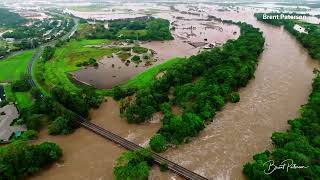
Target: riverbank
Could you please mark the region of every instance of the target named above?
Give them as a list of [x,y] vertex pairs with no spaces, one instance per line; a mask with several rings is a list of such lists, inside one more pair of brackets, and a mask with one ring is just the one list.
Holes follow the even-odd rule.
[[[320,94],[320,77],[319,72],[315,71],[315,77],[312,84],[312,91],[309,96],[308,103],[304,105],[300,108],[300,113],[297,118],[288,120],[290,126],[289,130],[285,132],[283,131],[273,132],[271,139],[273,144],[272,148],[254,155],[254,161],[246,163],[243,170],[244,174],[250,179],[263,179],[267,178],[278,179],[303,178],[317,179],[319,177],[319,173],[317,170],[317,164],[314,160],[317,156],[317,148],[319,145],[319,136],[320,134],[318,118],[319,120],[319,102],[318,98]],[[283,24],[286,30],[296,37],[299,42],[306,46],[311,56],[316,58],[319,60],[318,54],[320,54],[320,50],[317,44],[312,41],[312,39],[320,39],[320,34],[316,33],[320,30],[319,26],[306,23],[301,23],[311,27],[307,28],[310,31],[306,33],[300,33],[293,29],[294,27],[294,22],[287,20],[283,20]],[[290,168],[285,172],[269,166],[273,162],[277,163],[274,165],[284,164],[284,162],[297,164],[300,168]],[[262,21],[262,19],[256,14],[258,20]],[[267,22],[273,24],[275,23],[269,22]]]
[[[240,11],[239,13],[222,12],[216,15],[225,19],[235,19],[245,21],[259,28],[263,31],[266,38],[266,48],[259,60],[260,62],[255,74],[255,79],[252,80],[247,87],[240,90],[241,100],[238,104],[227,104],[223,110],[217,114],[215,121],[211,124],[197,137],[191,143],[183,145],[177,149],[172,149],[165,153],[168,158],[184,166],[189,169],[213,179],[242,179],[242,164],[250,160],[255,153],[271,147],[270,137],[273,131],[278,130],[286,130],[288,126],[286,120],[297,116],[300,105],[305,103],[308,95],[311,89],[311,84],[313,76],[312,71],[317,65],[308,55],[307,51],[290,35],[282,29],[257,22],[254,18],[252,13]],[[112,169],[107,168],[112,160],[115,160],[118,155],[88,143],[85,143],[75,147],[71,152],[70,157],[74,153],[81,151],[80,149],[86,149],[94,154],[101,154],[98,156],[89,156],[86,152],[75,157],[74,161],[66,161],[70,167],[65,172],[62,167],[49,172],[44,171],[38,179],[49,179],[54,175],[60,176],[56,179],[79,179],[84,173],[83,178],[95,177],[99,178],[112,179]],[[85,141],[83,139],[92,135],[88,134],[82,134],[74,138],[66,140],[65,142],[71,149],[73,141]],[[150,177],[157,179],[169,179],[171,175],[165,175],[162,173],[154,178],[153,174],[160,174],[155,169]],[[106,127],[117,122],[116,120],[106,124]],[[101,119],[106,118],[101,113]],[[88,142],[93,142],[97,139],[92,139]],[[96,148],[89,150],[91,146]],[[80,129],[74,133],[84,130]],[[106,112],[111,109],[105,109]],[[91,160],[89,164],[87,160]]]
[[[39,143],[45,141],[56,142],[63,150],[64,154],[62,160],[40,173],[29,178],[33,180],[43,180],[41,179],[51,180],[62,179],[60,180],[81,179],[79,180],[95,179],[108,180],[114,178],[113,173],[113,166],[117,157],[119,157],[121,153],[125,151],[125,149],[85,129],[82,128],[78,129],[72,134],[64,136],[49,136],[46,130],[40,132],[39,139],[34,143]],[[124,120],[120,118],[119,104],[111,98],[108,98],[106,102],[103,103],[99,109],[90,111],[90,118],[92,122],[117,134],[129,140],[142,146],[147,145],[149,138],[160,128],[160,122],[154,122],[137,125],[129,124]]]
[[262,30],[266,39],[266,43],[265,50],[259,58],[259,65],[256,70],[255,77],[246,87],[240,90],[241,101],[235,105],[230,103],[220,112],[216,116],[215,121],[208,126],[195,140],[178,148],[165,153],[166,157],[194,171],[212,179],[244,179],[242,172],[242,168],[243,164],[249,161],[255,153],[272,147],[270,139],[271,134],[275,131],[284,130],[288,128],[287,120],[296,117],[300,106],[306,103],[311,87],[312,80],[314,76],[312,72],[315,67],[319,67],[317,63],[309,56],[307,51],[297,42],[295,38],[286,32],[281,28],[271,26],[257,21],[254,17],[252,12],[244,10],[238,12],[218,12],[210,9],[206,11],[211,14],[226,20],[230,19],[242,21],[249,23]]

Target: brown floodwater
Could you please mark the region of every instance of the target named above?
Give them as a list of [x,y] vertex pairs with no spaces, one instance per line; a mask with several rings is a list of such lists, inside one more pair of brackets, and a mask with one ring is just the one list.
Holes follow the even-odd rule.
[[[204,19],[194,15],[183,14],[176,12],[164,12],[156,14],[157,17],[161,17],[167,19],[174,24],[176,30],[172,32],[175,40],[165,41],[142,42],[141,46],[152,50],[156,53],[153,58],[157,60],[150,65],[146,65],[144,62],[137,64],[132,62],[128,65],[123,62],[117,57],[105,57],[99,61],[99,67],[88,67],[72,73],[73,77],[78,81],[95,87],[101,89],[109,89],[116,85],[125,83],[135,75],[149,68],[162,63],[171,58],[176,57],[188,57],[197,53],[202,50],[204,46],[194,47],[188,43],[202,43],[204,42],[208,44],[213,43],[218,44],[222,44],[228,40],[238,38],[240,31],[239,27],[218,22],[212,21],[205,21]],[[179,19],[178,17],[183,17],[183,19]]]
[[[314,76],[312,72],[314,68],[319,67],[316,61],[310,58],[306,50],[289,34],[282,28],[270,26],[256,21],[250,11],[230,12],[217,12],[209,7],[205,10],[210,14],[216,15],[225,19],[242,20],[254,25],[262,30],[266,39],[265,51],[261,55],[254,79],[249,82],[248,86],[240,90],[241,102],[234,104],[228,103],[223,110],[217,114],[213,122],[202,131],[199,136],[194,138],[191,143],[180,146],[175,149],[170,149],[163,155],[185,167],[211,179],[244,179],[241,172],[243,163],[251,160],[253,154],[272,148],[270,137],[273,131],[283,131],[288,128],[287,120],[298,116],[298,108],[306,102],[311,89],[312,80]],[[124,149],[80,127],[75,133],[68,136],[48,136],[45,131],[41,132],[40,141],[49,140],[57,143],[64,149],[64,155],[61,161],[29,179],[76,180],[80,179],[93,180],[113,179],[112,172],[115,160],[124,150]],[[116,102],[110,99],[97,110],[91,112],[92,121],[116,133],[141,145],[146,145],[149,138],[161,127],[157,120],[141,125],[129,125],[119,117],[119,108]],[[150,179],[162,180],[171,179],[182,179],[169,172],[160,174],[159,167],[154,167],[151,172]]]
[[[39,143],[45,141],[56,142],[63,150],[63,155],[62,159],[45,170],[29,178],[33,180],[109,180],[114,178],[112,173],[116,158],[120,156],[121,153],[125,151],[123,148],[83,128],[78,128],[73,134],[65,136],[49,136],[46,130],[41,131],[39,140],[36,142]],[[99,109],[94,110],[90,113],[91,121],[100,126],[126,138],[127,139],[143,146],[147,145],[150,137],[156,133],[160,126],[159,121],[153,121],[149,123],[138,125],[129,124],[124,120],[120,118],[119,108],[118,103],[108,97],[108,101],[103,103]]]
[[286,32],[283,28],[275,27],[258,22],[253,17],[251,12],[244,12],[236,13],[224,12],[218,13],[213,10],[208,12],[217,15],[226,19],[240,20],[248,22],[261,29],[266,37],[266,45],[265,50],[259,59],[259,64],[255,74],[255,78],[251,80],[247,87],[240,89],[241,101],[235,104],[229,103],[221,112],[217,113],[213,123],[207,126],[203,132],[190,143],[181,146],[176,149],[172,149],[165,153],[168,158],[190,169],[211,179],[244,179],[242,172],[242,167],[244,163],[252,160],[252,156],[256,153],[272,147],[270,138],[273,131],[285,131],[288,127],[287,120],[298,116],[298,111],[301,105],[305,104],[312,87],[311,86],[312,80],[314,76],[312,72],[314,68],[319,67],[317,62],[309,57],[308,52],[297,42],[295,38]]
[[137,63],[131,62],[130,64],[126,64],[126,63],[121,61],[121,59],[116,56],[114,57],[105,57],[99,61],[99,67],[88,67],[75,72],[72,72],[73,76],[76,80],[86,84],[88,84],[100,89],[107,89],[111,88],[116,85],[123,83],[127,81],[135,75],[145,70],[151,66],[147,66],[143,63],[135,64]]

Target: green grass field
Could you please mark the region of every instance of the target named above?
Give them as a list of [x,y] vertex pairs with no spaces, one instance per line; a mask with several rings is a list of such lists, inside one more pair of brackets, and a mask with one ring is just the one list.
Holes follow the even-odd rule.
[[5,96],[6,94],[6,100],[10,102],[15,102],[16,101],[14,93],[12,91],[11,86],[12,85],[8,84],[4,86]]
[[74,40],[68,43],[61,48],[57,48],[54,57],[49,61],[44,64],[44,73],[36,73],[40,71],[40,65],[36,66],[34,70],[34,74],[38,76],[42,74],[45,80],[42,84],[46,89],[54,87],[56,85],[60,85],[70,91],[76,91],[80,88],[72,82],[68,77],[68,73],[78,70],[82,67],[75,66],[79,63],[86,61],[90,58],[94,58],[98,60],[104,56],[108,56],[115,52],[119,51],[119,49],[111,49],[92,47],[88,47],[88,45],[96,45],[107,44],[111,42],[107,40],[103,40],[99,39],[100,40],[82,40],[78,41]]
[[[165,71],[167,67],[168,68],[176,64],[183,62],[184,58],[172,58],[163,63],[150,68],[145,71],[142,72],[133,77],[125,83],[121,85],[119,85],[123,88],[135,88],[142,89],[149,86],[151,84],[156,80],[156,77],[159,73]],[[104,90],[98,89],[97,92],[98,94],[106,96],[111,96],[112,94],[112,90]]]
[[147,35],[147,30],[121,30],[117,33],[117,37],[121,37],[123,39],[140,39],[140,37],[143,37]]
[[0,70],[1,68],[0,75],[0,82],[11,82],[19,79],[21,75],[21,74],[25,74],[27,71],[28,64],[32,57],[35,51],[33,50],[29,50],[31,51],[26,51],[21,54],[11,56],[6,58],[2,60],[0,60]]
[[5,94],[6,94],[6,98],[8,102],[16,102],[19,109],[27,108],[32,106],[33,102],[33,99],[30,93],[31,92],[13,92],[10,84],[8,84],[4,86]]
[[[38,86],[43,93],[48,93],[49,89],[57,85],[59,85],[71,92],[76,92],[80,90],[81,86],[74,84],[70,78],[68,73],[81,69],[76,64],[86,61],[90,58],[94,58],[98,60],[104,56],[109,56],[116,52],[120,51],[122,49],[116,48],[110,49],[106,48],[88,47],[88,45],[96,45],[107,44],[111,42],[107,40],[74,40],[56,49],[54,57],[49,61],[44,63],[39,60],[34,66],[33,73],[33,77],[36,77]],[[135,87],[138,88],[143,88],[151,84],[155,79],[157,74],[169,67],[184,60],[184,58],[174,58],[156,66],[152,67],[145,71],[137,75],[121,86],[125,88]],[[97,90],[97,93],[104,95],[110,95],[111,90]]]
[[29,92],[16,92],[15,95],[16,100],[18,104],[18,106],[20,109],[23,108],[31,107],[33,103],[33,98]]
[[122,87],[127,88],[133,87],[140,88],[144,88],[148,86],[152,83],[153,83],[159,73],[163,71],[167,68],[170,67],[175,64],[180,63],[185,59],[183,58],[175,58],[168,60],[165,62],[156,66],[152,67],[147,70],[140,73],[132,78],[126,83],[122,85]]
[[[21,75],[27,73],[28,64],[33,56],[35,51],[34,50],[30,50],[16,55],[10,56],[0,61],[0,81],[3,82],[9,82],[9,83],[20,79]],[[13,92],[10,84],[6,84],[4,88],[6,96],[6,99],[10,102],[17,102],[18,104],[19,109],[26,108],[31,106],[33,102],[33,100],[29,92]]]

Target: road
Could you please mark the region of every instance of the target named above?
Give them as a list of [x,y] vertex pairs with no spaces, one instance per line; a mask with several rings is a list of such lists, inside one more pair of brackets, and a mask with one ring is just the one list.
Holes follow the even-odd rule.
[[[28,68],[28,74],[29,74],[31,78],[30,80],[30,84],[33,86],[31,87],[36,87],[36,80],[34,80],[32,76],[33,66],[37,60],[41,57],[42,52],[44,48],[44,47],[49,46],[54,46],[58,41],[58,39],[54,40],[44,44],[37,48],[35,53],[29,63]],[[74,34],[77,29],[79,23],[79,19],[75,18],[73,18],[75,24],[71,31],[59,39],[61,40],[65,40],[69,38]]]
[[[136,150],[142,147],[115,134],[92,123],[80,116],[75,114],[77,118],[77,122],[83,127],[115,143],[120,145],[125,148],[129,150]],[[208,179],[187,169],[167,159],[162,157],[156,153],[152,153],[152,156],[154,160],[154,163],[159,165],[163,164],[167,164],[168,165],[168,169],[181,176],[187,179],[194,180],[206,180]],[[30,83],[33,87],[37,87],[35,81],[32,76],[32,72],[34,63],[39,59],[45,46],[52,46],[58,41],[56,40],[51,42],[50,42],[39,47],[29,63],[28,70],[29,75],[31,76]],[[74,17],[75,25],[71,31],[63,37],[62,36],[63,40],[72,36],[77,29],[78,24],[78,20]]]

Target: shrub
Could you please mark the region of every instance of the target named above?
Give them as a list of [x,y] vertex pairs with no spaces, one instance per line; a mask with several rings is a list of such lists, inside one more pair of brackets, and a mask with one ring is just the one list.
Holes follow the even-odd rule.
[[126,152],[124,153],[117,159],[115,168],[114,169],[115,180],[123,180],[125,179],[128,180],[147,180],[149,175],[150,166],[152,165],[152,161],[153,159],[149,151],[148,151],[144,149],[138,149],[140,150]]
[[161,163],[160,166],[160,171],[162,172],[166,172],[168,169],[168,164],[166,163]]
[[30,145],[24,141],[18,140],[6,146],[0,147],[0,165],[1,179],[21,179],[26,176],[33,174],[48,165],[58,160],[62,155],[62,151],[60,147],[56,144],[48,142],[43,143],[38,145]]
[[15,92],[25,92],[30,90],[31,89],[31,85],[30,85],[29,81],[31,77],[27,74],[22,74],[24,75],[21,75],[20,79],[16,81],[15,80],[12,84],[12,90]]
[[140,61],[140,56],[135,55],[135,56],[132,57],[131,60],[136,63]]
[[165,151],[167,147],[166,146],[166,140],[164,136],[160,134],[157,134],[153,136],[150,141],[149,144],[152,150],[158,153],[164,152]]
[[238,92],[234,92],[230,94],[230,100],[232,103],[236,103],[240,101],[240,96]]
[[64,134],[68,134],[72,132],[73,130],[69,124],[68,120],[66,120],[66,119],[62,117],[59,117],[57,118],[50,124],[48,128],[49,130],[49,134],[54,135]]
[[24,140],[29,140],[38,138],[38,132],[34,130],[29,130],[24,132],[23,132],[21,136],[21,139]]

